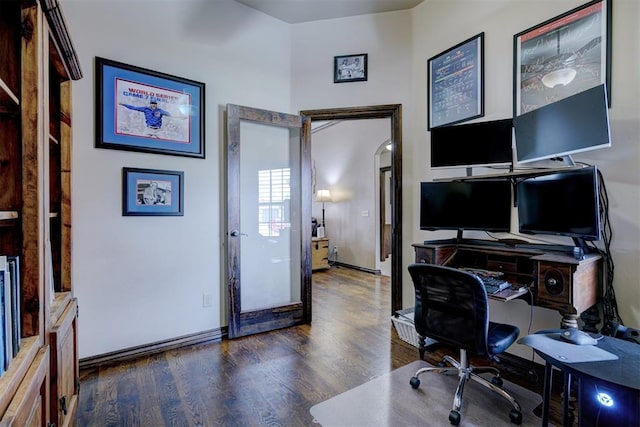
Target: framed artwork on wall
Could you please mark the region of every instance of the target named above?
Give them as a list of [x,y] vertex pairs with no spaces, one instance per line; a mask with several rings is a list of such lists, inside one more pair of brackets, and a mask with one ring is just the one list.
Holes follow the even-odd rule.
[[514,36],[514,80],[513,113],[515,117],[602,84],[606,84],[608,103],[611,107],[611,0],[595,0],[541,23]]
[[96,147],[201,158],[205,158],[204,143],[204,112],[205,84],[199,82],[96,57],[96,89]]
[[362,81],[367,81],[368,77],[368,54],[353,54],[355,55],[334,56],[334,83],[338,83]]
[[184,173],[180,171],[173,171],[132,168],[124,167],[122,174],[123,195],[122,210],[122,216],[183,216],[183,207]]
[[434,127],[458,123],[484,116],[484,33],[480,33],[433,57],[428,60],[428,130]]

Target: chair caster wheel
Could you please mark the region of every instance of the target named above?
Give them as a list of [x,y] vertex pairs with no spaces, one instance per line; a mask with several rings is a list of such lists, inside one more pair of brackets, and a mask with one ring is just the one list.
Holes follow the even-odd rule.
[[447,366],[447,365],[445,360],[441,360],[437,365],[438,367],[443,368]]
[[414,376],[410,380],[410,384],[413,389],[417,389],[420,385],[420,381],[419,378]]
[[496,376],[491,379],[491,383],[501,388],[503,385],[503,381],[501,377],[498,377]]
[[451,410],[449,416],[449,420],[451,424],[456,426],[460,424],[461,417],[459,412],[454,410]]
[[509,414],[509,419],[510,417],[511,422],[517,425],[520,425],[522,421],[522,413],[516,409],[512,409]]

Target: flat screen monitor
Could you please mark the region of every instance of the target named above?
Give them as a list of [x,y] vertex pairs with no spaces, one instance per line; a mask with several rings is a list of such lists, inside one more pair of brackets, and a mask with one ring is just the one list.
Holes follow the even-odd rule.
[[603,84],[518,116],[513,119],[515,135],[516,159],[518,163],[523,163],[560,157],[582,152],[611,146],[610,130],[606,89]]
[[446,182],[421,182],[420,217],[420,230],[479,230],[499,232],[506,232],[510,231],[511,201],[511,181],[476,180],[478,181]]
[[499,166],[511,166],[513,161],[512,134],[513,125],[511,119],[501,120],[431,128],[431,168],[437,168]]
[[516,195],[519,226],[519,231],[524,234],[537,234],[558,235],[579,238],[586,240],[601,240],[601,230],[598,174],[595,165],[581,169],[564,171],[557,173],[524,179],[516,185]]

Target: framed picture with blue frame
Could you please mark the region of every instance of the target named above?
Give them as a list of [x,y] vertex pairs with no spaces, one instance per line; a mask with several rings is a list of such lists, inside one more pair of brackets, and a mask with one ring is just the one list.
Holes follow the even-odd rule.
[[184,216],[184,172],[178,171],[144,169],[123,167],[122,176],[123,193],[122,208],[122,216]]
[[95,57],[96,73],[96,147],[200,158],[205,158],[204,141],[205,84],[203,83],[150,70],[102,58]]

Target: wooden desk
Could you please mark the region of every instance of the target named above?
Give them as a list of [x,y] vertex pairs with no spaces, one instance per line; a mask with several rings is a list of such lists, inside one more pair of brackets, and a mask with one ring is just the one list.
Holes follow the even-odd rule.
[[[428,241],[421,244],[413,244],[415,252],[415,262],[460,267],[471,267],[503,272],[506,280],[531,287],[533,299],[528,292],[520,294],[529,304],[556,310],[562,315],[561,327],[578,327],[577,319],[581,313],[597,303],[597,298],[601,293],[602,260],[600,255],[590,254],[579,260],[570,255],[571,247],[529,244],[508,244],[495,241],[473,240],[453,240]],[[500,299],[493,296],[489,297],[493,299]]]

